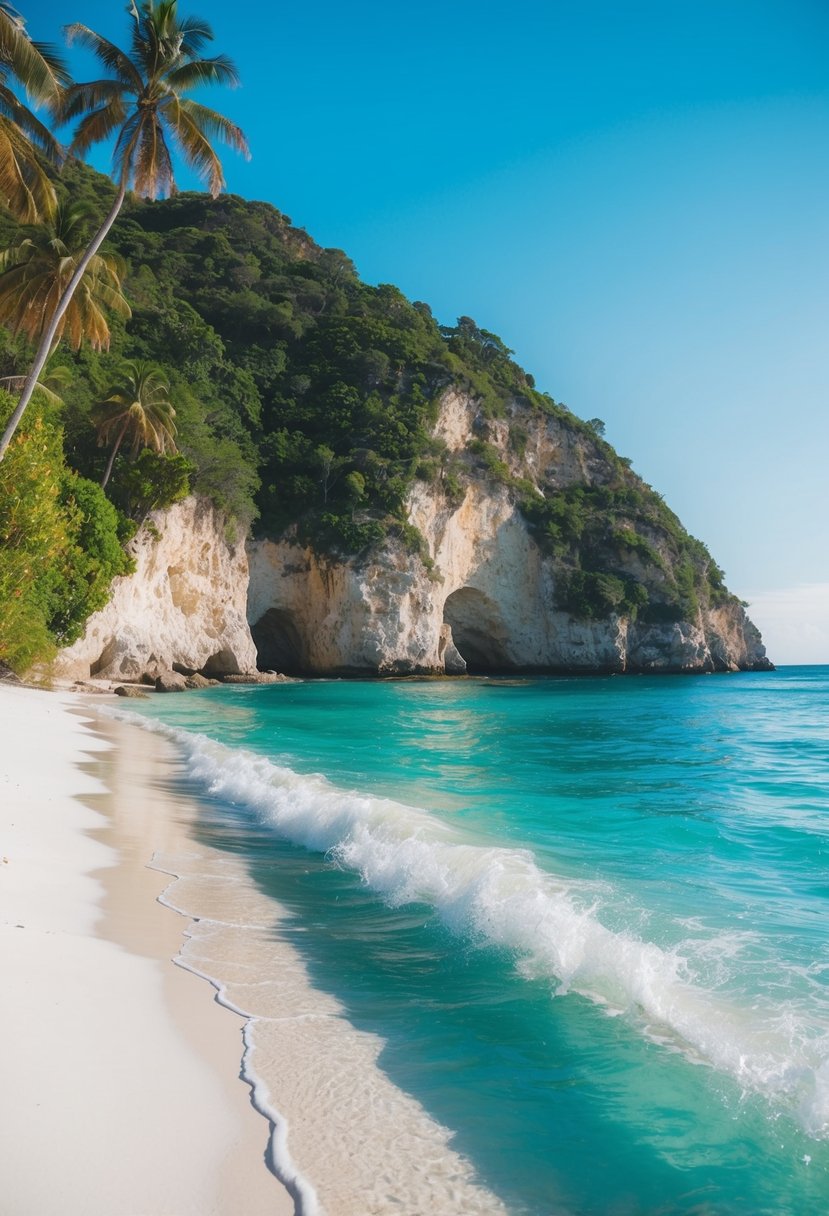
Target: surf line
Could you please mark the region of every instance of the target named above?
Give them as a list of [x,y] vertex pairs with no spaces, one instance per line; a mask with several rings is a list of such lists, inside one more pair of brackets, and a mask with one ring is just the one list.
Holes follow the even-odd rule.
[[[273,1102],[268,1085],[253,1067],[252,1058],[255,1049],[254,1032],[258,1022],[279,1021],[252,1014],[228,998],[224,982],[190,963],[180,951],[172,960],[175,965],[207,982],[214,990],[214,1001],[243,1019],[242,1034],[243,1051],[241,1056],[239,1078],[249,1086],[251,1105],[268,1123],[269,1131],[264,1160],[268,1169],[289,1194],[294,1202],[297,1216],[325,1216],[314,1188],[294,1164],[288,1147],[289,1121]],[[159,903],[181,916],[188,922],[183,931],[184,940],[193,940],[195,924],[222,926],[229,924],[209,917],[196,917],[174,902],[171,893],[183,875],[159,862],[158,854],[154,854],[147,867],[171,877],[172,881],[157,897]]]

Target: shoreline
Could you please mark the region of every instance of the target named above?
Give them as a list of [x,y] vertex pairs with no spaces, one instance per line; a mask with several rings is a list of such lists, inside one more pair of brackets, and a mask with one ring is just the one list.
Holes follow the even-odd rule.
[[[307,753],[293,745],[291,704],[278,715],[253,713],[257,698],[235,695],[216,716],[208,693],[203,708],[181,713],[177,703],[143,715],[114,700],[0,689],[5,745],[0,751],[0,903],[10,920],[1,927],[9,960],[26,934],[16,926],[45,937],[19,946],[36,972],[46,958],[46,980],[41,989],[26,991],[27,970],[10,968],[1,1050],[0,1074],[16,1083],[0,1106],[7,1127],[18,1117],[21,1096],[49,1107],[45,1116],[27,1111],[25,1132],[0,1128],[14,1173],[8,1193],[9,1216],[87,1216],[179,1216],[273,1211],[270,1195],[259,1209],[247,1197],[251,1177],[272,1182],[262,1162],[271,1118],[279,1137],[269,1142],[284,1166],[295,1160],[308,1193],[293,1195],[306,1216],[420,1216],[431,1210],[446,1216],[492,1216],[510,1209],[511,1178],[491,1169],[475,1133],[464,1141],[466,1114],[437,1104],[412,1068],[417,1053],[399,1067],[409,1028],[404,1004],[398,1003],[390,1020],[373,1015],[380,989],[370,991],[368,1005],[354,993],[374,975],[370,961],[325,946],[325,934],[339,942],[340,897],[349,890],[372,932],[389,918],[354,892],[354,879],[332,877],[332,859],[322,850],[336,838],[311,827],[339,822],[350,794],[305,771],[307,760],[335,773],[341,745],[337,731],[309,736]],[[798,1040],[768,1038],[777,1021],[763,1021],[764,1000],[741,1011],[706,981],[706,969],[681,1014],[714,1008],[723,1051],[709,1060],[717,1074],[733,1075],[731,1058],[767,1069],[750,1091],[717,1082],[715,1095],[689,1092],[687,1109],[711,1112],[713,1127],[726,1130],[723,1162],[734,1161],[728,1121],[746,1103],[747,1131],[768,1148],[767,1115],[783,1116],[773,1158],[782,1167],[780,1151],[818,1153],[801,1115],[819,1107],[821,1073],[813,1056],[800,1050],[815,1022],[806,1004]],[[156,1154],[159,1136],[151,1121],[161,1102],[147,1103],[151,1113],[132,1142],[115,1114],[105,1127],[94,1086],[106,1081],[127,1106],[130,1092],[118,1093],[119,1078],[107,1057],[148,1035],[155,1070],[162,1072],[171,1023],[178,1054],[196,1056],[201,1082],[208,1073],[220,1090],[211,1123],[212,1146],[194,1166],[188,1144],[200,1139],[187,1114],[174,1121],[174,1185],[189,1198],[145,1203],[131,1189],[133,1162],[115,1170],[131,1151],[151,1175],[171,1164]],[[97,956],[116,994],[124,987],[118,952],[150,967],[131,977],[144,990],[160,983],[166,1025],[157,1056],[155,1027],[112,1026],[113,1001],[101,1011],[81,983],[67,989],[64,972],[85,958],[68,958],[76,935],[117,951]],[[70,1058],[68,1088],[80,1093],[79,1114],[68,1112],[42,1054],[56,1051],[52,1003],[64,1006],[54,1012],[62,1032],[57,1054],[78,1056],[93,1039],[92,1087],[72,1076],[84,1071]],[[214,1013],[217,999],[227,1007],[215,1016],[229,1028],[227,1053],[211,1067],[216,1042],[203,1050],[195,1040],[205,1007]],[[794,1090],[765,1083],[771,1048],[776,1078],[803,1069],[810,1104],[807,1108]],[[232,1090],[256,1125],[255,1143],[244,1164],[233,1143],[242,1136]],[[81,1180],[84,1166],[97,1183],[92,1203],[87,1190],[66,1190],[60,1171],[69,1156]],[[40,842],[18,834],[17,813],[24,804],[42,829]],[[143,921],[150,908],[163,925],[164,944],[148,946]],[[649,1098],[632,1082],[632,1118],[647,1120]],[[114,1204],[97,1175],[102,1165],[121,1188]],[[64,920],[37,920],[59,894]],[[252,1114],[248,1089],[237,1085],[240,1057],[260,1115]],[[8,817],[11,769],[17,773],[18,810]],[[825,1156],[816,1156],[812,1171],[818,1189],[825,1175]],[[187,987],[195,1013],[167,990]],[[51,1179],[51,1201],[40,1202],[41,1175]],[[671,1069],[673,1055],[651,1057],[659,1072]],[[81,856],[63,848],[67,831],[76,835]],[[188,1060],[182,1057],[176,1079],[189,1088]],[[803,695],[791,722],[808,721]],[[282,744],[297,761],[280,769]],[[727,735],[712,756],[731,755]],[[805,680],[790,680],[791,690],[810,691]],[[500,1003],[503,977],[499,970],[493,994]],[[334,698],[339,720],[349,702]],[[98,1019],[91,1033],[82,1034],[92,1013]],[[17,1083],[28,1065],[28,1092]],[[28,1156],[16,1152],[21,1139],[31,1146]],[[814,1188],[804,1175],[801,1199]],[[438,989],[437,1017],[441,1017],[443,990]],[[733,731],[738,748],[746,727]],[[81,1024],[68,1023],[66,1006]],[[614,1068],[629,1057],[612,1055]],[[664,1179],[670,1191],[680,1175]],[[691,722],[700,712],[695,697]]]
[[0,1071],[3,1075],[2,1132],[7,1162],[3,1186],[10,1216],[121,1216],[175,1212],[180,1216],[293,1216],[294,1202],[266,1165],[269,1125],[252,1105],[248,1085],[239,1083],[244,1019],[212,1000],[203,981],[171,961],[181,948],[187,922],[159,900],[171,879],[148,865],[157,851],[186,851],[193,808],[172,797],[163,780],[173,749],[135,727],[100,717],[83,695],[1,686],[0,701],[4,743],[0,767],[1,893],[5,968],[4,1000],[0,1014]]
[[[187,750],[130,720],[129,707],[105,698],[0,685],[0,718],[7,728],[0,763],[0,855],[0,933],[4,934],[7,998],[0,1008],[0,1132],[12,1169],[3,1196],[16,1216],[249,1216],[421,1216],[431,1210],[449,1216],[504,1216],[502,1201],[478,1182],[473,1165],[452,1147],[453,1133],[392,1082],[379,1064],[384,1038],[354,1027],[336,996],[313,982],[304,958],[285,933],[293,914],[250,879],[246,853],[211,843],[224,838],[230,807],[192,790]],[[20,1044],[34,1052],[35,1069]]]
[[[251,880],[245,855],[210,843],[225,838],[226,811],[188,786],[190,759],[172,740],[132,722],[129,707],[112,699],[0,686],[0,720],[7,724],[0,776],[0,875],[4,941],[19,937],[6,974],[8,998],[0,1008],[0,1132],[14,1172],[4,1190],[10,1216],[379,1216],[420,1216],[434,1210],[449,1216],[505,1216],[502,1202],[477,1180],[473,1166],[452,1148],[453,1133],[387,1077],[379,1063],[385,1040],[352,1025],[340,1000],[311,980],[305,959],[285,934],[293,914]],[[34,1074],[17,1046],[38,1043]],[[42,925],[30,923],[32,910],[42,905]],[[48,943],[59,943],[61,972]],[[59,871],[72,897],[52,878]],[[17,920],[39,933],[15,930]]]
[[[249,832],[265,841],[270,834],[264,824],[236,818],[236,799],[221,792],[215,802],[186,790],[200,804],[200,821],[188,856],[155,855],[153,866],[171,877],[161,901],[188,917],[189,925],[177,962],[212,984],[220,1002],[244,1015],[246,1051],[242,1067],[254,1089],[254,1103],[276,1127],[272,1141],[275,1170],[296,1197],[300,1216],[418,1216],[437,1211],[444,1216],[506,1216],[502,1201],[480,1183],[470,1162],[452,1147],[453,1133],[387,1076],[379,1061],[386,1041],[374,1032],[354,1026],[344,1005],[325,985],[317,986],[293,937],[294,911],[251,878],[246,844]],[[153,739],[165,738],[177,756],[171,774],[174,790],[203,764],[187,748],[173,741],[162,721],[148,716],[144,727]],[[107,710],[132,726],[134,715],[126,704]],[[210,841],[227,839],[228,830],[237,839],[229,851]],[[201,770],[199,783],[212,784]]]

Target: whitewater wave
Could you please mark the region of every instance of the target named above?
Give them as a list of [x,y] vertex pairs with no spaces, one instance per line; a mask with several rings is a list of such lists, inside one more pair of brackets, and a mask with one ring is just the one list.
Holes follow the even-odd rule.
[[431,813],[381,797],[339,790],[321,775],[302,775],[255,754],[127,711],[110,710],[111,715],[171,739],[184,752],[189,776],[218,798],[246,807],[284,839],[323,855],[356,873],[392,907],[419,901],[432,906],[450,931],[512,952],[521,975],[548,978],[559,993],[576,992],[614,1014],[627,1014],[647,1035],[731,1076],[744,1088],[792,1112],[810,1136],[829,1138],[829,1027],[796,1007],[755,1000],[744,1006],[695,981],[691,959],[682,944],[672,950],[602,923],[602,900],[594,884],[556,876],[540,868],[530,851],[471,842]]

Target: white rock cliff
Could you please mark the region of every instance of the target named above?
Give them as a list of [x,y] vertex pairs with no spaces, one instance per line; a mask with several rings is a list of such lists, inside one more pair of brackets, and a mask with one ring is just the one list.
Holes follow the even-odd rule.
[[154,514],[129,545],[137,566],[133,575],[115,578],[109,603],[89,619],[83,638],[59,654],[55,674],[67,678],[99,677],[128,680],[170,669],[174,662],[217,676],[256,669],[256,655],[246,618],[248,564],[243,537],[228,541],[224,517],[206,501],[192,497]]
[[[508,487],[482,474],[465,479],[461,494],[448,495],[441,486],[417,482],[408,495],[408,518],[424,537],[428,564],[394,539],[363,557],[332,558],[299,543],[291,532],[276,540],[227,542],[223,518],[208,504],[191,498],[152,518],[161,538],[145,528],[133,542],[136,574],[116,580],[111,603],[90,619],[84,638],[59,657],[60,675],[129,678],[179,663],[214,675],[265,668],[302,673],[353,674],[460,673],[467,669],[596,672],[733,670],[769,666],[759,634],[737,601],[699,609],[695,620],[648,624],[613,615],[603,620],[578,620],[555,608],[557,563],[538,546]],[[550,416],[516,409],[505,418],[485,421],[486,439],[513,475],[555,491],[573,485],[602,483],[608,462],[595,438]],[[481,425],[473,398],[453,389],[444,395],[435,430],[449,457],[463,453]],[[628,572],[658,585],[664,577],[661,559],[648,567],[631,551]],[[520,455],[513,450],[510,428],[518,420],[522,436]]]
[[[416,482],[408,498],[408,517],[425,538],[431,569],[394,541],[364,559],[331,559],[297,543],[292,536],[250,544],[249,616],[262,665],[316,673],[455,673],[466,669],[600,671],[708,671],[769,666],[760,636],[736,600],[716,609],[700,609],[696,621],[642,624],[617,616],[583,622],[555,609],[555,564],[536,544],[507,487],[482,477],[468,483],[458,504],[437,487]],[[521,415],[525,441],[520,457],[510,450],[510,417],[487,422],[487,438],[513,474],[559,487],[599,481],[607,465],[596,443],[553,417]],[[454,390],[445,394],[435,430],[450,455],[464,450],[477,427],[476,404],[470,397]]]

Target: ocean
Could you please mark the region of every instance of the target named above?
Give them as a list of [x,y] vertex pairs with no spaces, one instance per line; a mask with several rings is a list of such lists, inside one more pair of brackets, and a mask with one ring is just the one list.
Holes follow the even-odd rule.
[[452,1213],[798,1216],[829,1211],[829,667],[789,667],[772,672],[713,676],[494,678],[378,681],[319,680],[154,697],[117,713],[171,738],[180,758],[171,782],[199,800],[193,855],[155,860],[178,879],[164,898],[196,919],[180,961],[212,979],[226,1003],[248,1014],[246,1067],[260,1108],[276,1122],[274,1157],[307,1213],[448,1216]]

